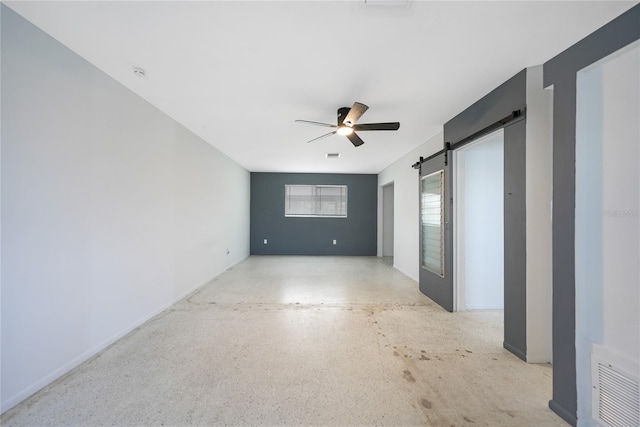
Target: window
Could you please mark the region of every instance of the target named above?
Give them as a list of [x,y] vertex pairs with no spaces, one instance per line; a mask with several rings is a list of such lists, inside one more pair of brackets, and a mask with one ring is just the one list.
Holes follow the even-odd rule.
[[444,278],[444,218],[443,199],[444,171],[442,170],[421,178],[421,216],[422,238],[422,248],[421,261],[422,267]]
[[347,217],[347,185],[285,185],[285,216],[290,217]]

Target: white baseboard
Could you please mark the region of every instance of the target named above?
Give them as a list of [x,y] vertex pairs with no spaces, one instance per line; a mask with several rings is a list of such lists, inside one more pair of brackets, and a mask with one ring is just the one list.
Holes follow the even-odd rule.
[[69,372],[98,353],[125,336],[135,329],[191,294],[234,266],[245,260],[247,256],[214,275],[205,281],[180,294],[169,302],[164,304],[145,315],[140,318],[99,344],[91,348],[62,366],[38,380],[14,395],[2,400],[1,405],[1,412],[3,413],[7,411]]

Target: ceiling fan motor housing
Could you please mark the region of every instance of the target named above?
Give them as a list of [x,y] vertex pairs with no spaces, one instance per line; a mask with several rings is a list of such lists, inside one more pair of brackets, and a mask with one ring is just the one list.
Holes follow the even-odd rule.
[[347,116],[348,112],[349,114],[350,108],[348,107],[343,107],[338,109],[337,114],[337,122],[338,126],[342,126],[344,124],[344,120]]

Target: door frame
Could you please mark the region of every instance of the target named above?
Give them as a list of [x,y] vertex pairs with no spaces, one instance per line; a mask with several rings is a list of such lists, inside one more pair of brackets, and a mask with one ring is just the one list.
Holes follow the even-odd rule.
[[[381,217],[382,215],[382,225],[381,229],[382,237],[382,241],[381,256],[383,257],[387,256],[385,253],[385,246],[390,243],[392,248],[392,253],[396,252],[395,251],[395,190],[394,181],[391,181],[381,186],[382,204]],[[391,228],[391,242],[388,241],[386,231],[389,224]],[[386,212],[389,207],[389,203],[391,203],[391,222],[389,223],[389,219]],[[390,200],[387,192],[389,188],[391,188],[392,196]]]
[[544,87],[554,86],[553,113],[553,241],[552,245],[553,267],[553,318],[553,343],[552,347],[554,368],[553,383],[553,398],[549,403],[549,408],[573,426],[577,423],[576,330],[575,233],[575,162],[576,138],[576,86],[577,72],[628,45],[640,39],[640,5],[635,5],[626,12],[548,61],[544,63]]

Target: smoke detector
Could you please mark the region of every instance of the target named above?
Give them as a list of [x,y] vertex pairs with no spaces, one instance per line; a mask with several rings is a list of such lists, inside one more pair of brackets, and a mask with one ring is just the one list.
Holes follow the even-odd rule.
[[137,67],[136,66],[133,70],[134,74],[139,77],[146,77],[146,73],[144,69]]

